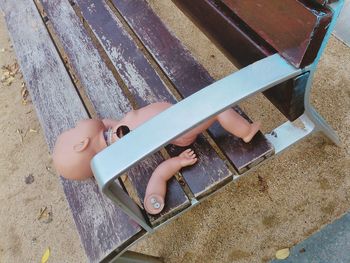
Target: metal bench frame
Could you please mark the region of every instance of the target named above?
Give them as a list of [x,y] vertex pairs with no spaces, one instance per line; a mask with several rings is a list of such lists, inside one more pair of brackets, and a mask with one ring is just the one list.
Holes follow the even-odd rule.
[[[295,68],[278,54],[265,58],[246,67],[210,85],[198,92],[183,100],[138,128],[94,157],[91,164],[96,179],[103,193],[116,203],[131,217],[146,230],[151,233],[164,224],[159,225],[153,228],[149,224],[138,206],[114,181],[132,166],[174,139],[212,116],[217,114],[247,98],[257,93],[268,89],[286,80],[305,73],[309,74],[304,100],[305,113],[293,122],[288,121],[276,128],[270,133],[265,135],[274,146],[276,155],[312,133],[321,130],[331,141],[340,146],[340,141],[336,133],[310,104],[310,96],[313,77],[322,54],[329,39],[343,4],[342,0],[329,5],[334,14],[332,20],[317,56],[314,62],[302,69]],[[125,153],[115,162],[114,157],[121,152]],[[198,201],[192,199],[192,206],[183,211],[193,207]],[[234,181],[241,176],[234,175]],[[145,137],[149,138],[146,142],[141,139]],[[190,108],[193,114],[187,115]],[[301,122],[303,127],[294,123]],[[171,123],[167,122],[168,119],[172,119]],[[161,125],[162,129],[156,129]]]

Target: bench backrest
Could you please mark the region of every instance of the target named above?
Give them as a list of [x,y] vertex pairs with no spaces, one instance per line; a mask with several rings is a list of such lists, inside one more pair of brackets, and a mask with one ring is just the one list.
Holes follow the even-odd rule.
[[[245,1],[233,0],[195,0],[191,1],[181,0],[172,0],[193,20],[227,55],[238,68],[243,67],[272,54],[277,52],[296,67],[303,67],[310,64],[315,60],[333,14],[331,10],[314,1],[292,0],[281,1],[277,0],[266,1],[262,0],[249,0]],[[264,93],[267,98],[290,120],[294,120],[304,113],[304,93],[307,77],[287,81]],[[326,0],[321,2],[326,5]]]

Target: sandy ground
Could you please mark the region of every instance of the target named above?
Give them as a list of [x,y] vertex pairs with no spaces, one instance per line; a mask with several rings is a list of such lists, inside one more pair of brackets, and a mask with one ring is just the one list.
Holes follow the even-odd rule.
[[[312,101],[317,109],[340,135],[343,145],[339,149],[321,134],[315,134],[293,148],[268,162],[251,174],[228,186],[187,213],[166,226],[156,233],[145,238],[131,249],[145,253],[161,256],[168,262],[265,262],[273,258],[277,249],[290,247],[309,236],[350,209],[350,143],[349,139],[350,123],[350,49],[336,39],[332,38],[322,59],[314,81]],[[85,262],[86,260],[59,180],[51,168],[51,161],[42,131],[29,98],[25,106],[22,102],[22,81],[20,73],[16,73],[13,84],[1,83],[0,88],[0,181],[0,263],[15,262],[39,262],[46,248],[50,247],[51,251],[49,262]],[[159,1],[151,0],[152,6],[215,78],[220,78],[235,70],[229,62],[181,13],[176,11],[169,1]],[[241,105],[255,119],[261,119],[263,123],[263,130],[267,131],[284,120],[261,95]],[[13,65],[16,61],[3,19],[0,15],[0,66]]]

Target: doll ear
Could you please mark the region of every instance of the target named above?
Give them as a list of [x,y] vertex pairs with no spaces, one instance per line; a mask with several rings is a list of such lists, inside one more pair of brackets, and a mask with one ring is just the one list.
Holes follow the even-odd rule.
[[74,151],[77,152],[81,152],[85,150],[88,146],[90,141],[90,138],[87,137],[85,138],[81,141],[73,146]]

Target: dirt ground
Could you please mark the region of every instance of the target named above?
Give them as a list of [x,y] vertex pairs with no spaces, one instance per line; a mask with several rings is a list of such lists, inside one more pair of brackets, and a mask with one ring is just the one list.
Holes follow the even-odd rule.
[[[273,258],[276,250],[294,245],[350,210],[350,143],[349,139],[350,127],[350,49],[335,38],[332,38],[321,61],[314,80],[312,101],[316,108],[338,133],[343,143],[342,147],[337,147],[321,134],[314,134],[284,153],[271,160],[249,175],[228,186],[193,209],[152,235],[145,238],[131,249],[145,253],[161,256],[168,262],[265,262]],[[59,180],[51,166],[51,161],[42,131],[29,97],[24,104],[21,74],[17,72],[11,84],[11,77],[0,83],[0,182],[0,263],[23,262],[39,262],[45,250],[50,247],[51,254],[48,262],[87,262]],[[168,1],[158,1],[152,0],[150,4],[215,78],[220,78],[235,70],[231,63]],[[263,120],[263,131],[267,132],[284,120],[262,96],[258,96],[241,105],[253,119]],[[16,60],[3,18],[0,12],[0,67],[14,64]],[[2,78],[7,70],[0,70]]]

